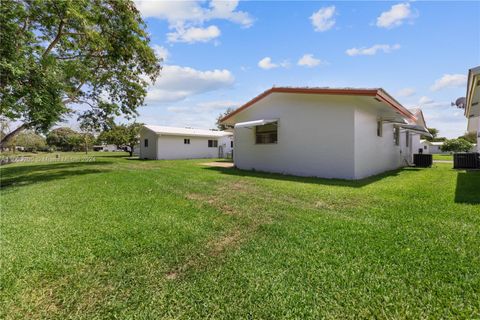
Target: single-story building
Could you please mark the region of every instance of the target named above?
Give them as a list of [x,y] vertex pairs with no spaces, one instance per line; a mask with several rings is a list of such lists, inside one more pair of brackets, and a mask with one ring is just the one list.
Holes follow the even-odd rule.
[[222,124],[234,126],[234,161],[237,168],[248,170],[254,170],[304,176],[349,179],[360,179],[383,172],[412,164],[414,155],[420,148],[420,135],[429,135],[421,110],[408,110],[382,89],[324,88],[310,88],[274,87],[259,95],[220,120]]
[[122,151],[118,149],[116,145],[110,144],[104,144],[102,145],[95,145],[91,148],[93,148],[93,151],[108,152]]
[[199,129],[175,127],[145,125],[140,128],[140,159],[182,159],[205,158],[223,158],[232,153],[233,147],[233,132],[219,131],[204,129]]
[[441,148],[444,142],[442,141],[433,141],[423,140],[424,139],[420,140],[420,144],[424,154],[447,154],[450,152],[445,152],[441,150]]
[[465,102],[465,115],[468,120],[467,127],[467,131],[476,133],[477,138],[476,149],[477,152],[480,152],[480,66],[478,66],[469,70],[468,77],[467,90]]

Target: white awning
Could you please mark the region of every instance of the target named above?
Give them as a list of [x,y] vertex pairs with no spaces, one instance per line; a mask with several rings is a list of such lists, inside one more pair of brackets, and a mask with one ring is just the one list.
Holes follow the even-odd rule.
[[382,118],[381,121],[383,122],[397,124],[408,124],[408,122],[404,119],[387,118]]
[[250,128],[276,122],[279,120],[277,119],[272,119],[266,120],[268,119],[263,119],[261,120],[257,120],[245,122],[243,122],[235,124],[235,128]]

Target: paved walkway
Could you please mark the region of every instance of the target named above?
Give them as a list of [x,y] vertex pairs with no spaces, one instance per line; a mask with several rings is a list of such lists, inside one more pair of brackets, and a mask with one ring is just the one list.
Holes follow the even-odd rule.
[[453,163],[453,160],[433,160],[434,163]]

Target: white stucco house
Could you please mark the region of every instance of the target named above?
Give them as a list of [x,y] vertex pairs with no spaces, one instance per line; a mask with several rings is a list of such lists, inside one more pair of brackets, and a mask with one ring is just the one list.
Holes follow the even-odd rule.
[[447,154],[450,152],[445,152],[441,150],[441,148],[444,142],[442,141],[436,141],[420,140],[420,144],[424,154]]
[[234,126],[234,161],[237,168],[248,170],[254,170],[304,176],[349,179],[360,179],[389,170],[412,164],[413,156],[420,148],[420,134],[429,135],[420,109],[409,111],[382,89],[322,88],[307,88],[273,87],[254,98],[221,120],[222,124]]
[[225,157],[232,152],[233,146],[233,133],[225,131],[217,131],[205,129],[199,129],[175,127],[144,125],[140,130],[140,159],[183,159],[206,158],[221,158]]
[[476,152],[480,152],[480,66],[470,69],[468,75],[467,91],[466,95],[465,114],[468,120],[467,127],[467,131],[476,133],[477,139],[476,148]]

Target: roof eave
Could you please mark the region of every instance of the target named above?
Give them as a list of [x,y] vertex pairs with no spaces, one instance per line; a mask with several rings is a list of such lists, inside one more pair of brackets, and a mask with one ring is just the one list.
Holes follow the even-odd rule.
[[468,75],[466,97],[466,105],[464,111],[464,116],[468,118],[469,118],[470,107],[471,107],[473,97],[473,93],[475,86],[475,77],[479,76],[480,74],[480,66],[479,66],[469,69]]
[[300,88],[278,87],[272,87],[252,99],[240,107],[224,117],[220,119],[220,123],[222,123],[259,101],[266,97],[272,93],[283,93],[318,94],[345,95],[360,96],[370,96],[378,99],[395,109],[404,116],[414,121],[417,120],[415,116],[384,90],[380,88],[378,89],[345,89],[323,88]]

